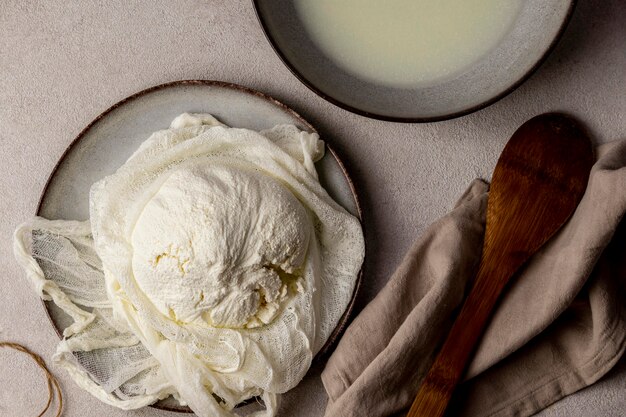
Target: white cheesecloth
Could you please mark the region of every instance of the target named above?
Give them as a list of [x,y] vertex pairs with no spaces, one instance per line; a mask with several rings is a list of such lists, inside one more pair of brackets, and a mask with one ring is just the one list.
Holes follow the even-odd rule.
[[[94,184],[90,194],[90,220],[85,222],[36,218],[20,226],[15,233],[14,250],[17,258],[43,300],[51,300],[74,320],[67,328],[52,360],[68,371],[77,384],[104,402],[123,409],[134,409],[148,405],[171,395],[202,417],[236,417],[235,405],[259,395],[266,406],[254,416],[275,416],[278,395],[294,387],[305,376],[313,357],[326,342],[349,303],[364,255],[364,241],[359,221],[334,202],[318,181],[314,163],[323,156],[324,145],[317,134],[304,132],[291,125],[281,125],[261,132],[226,127],[211,116],[183,114],[173,121],[170,129],[155,132],[116,173]],[[138,284],[132,267],[133,251],[131,235],[141,211],[167,178],[179,168],[217,166],[243,170],[271,178],[287,189],[307,211],[311,231],[305,260],[298,273],[299,277],[273,321],[258,328],[225,328],[198,321],[184,323],[162,314]]]

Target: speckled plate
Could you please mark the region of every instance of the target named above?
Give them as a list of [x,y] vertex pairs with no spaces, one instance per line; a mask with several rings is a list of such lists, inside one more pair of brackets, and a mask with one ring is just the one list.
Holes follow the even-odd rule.
[[[41,196],[37,215],[51,219],[88,220],[89,189],[93,183],[115,172],[150,134],[157,130],[168,128],[171,121],[182,112],[203,112],[210,113],[229,126],[261,130],[280,124],[293,124],[304,130],[316,131],[310,124],[294,111],[282,103],[264,94],[242,86],[218,81],[190,80],[164,84],[144,90],[121,101],[105,111],[87,126],[70,145],[55,167]],[[321,183],[331,196],[349,212],[361,219],[361,212],[356,192],[343,164],[328,143],[326,155],[316,165]],[[323,356],[335,342],[345,326],[362,279],[360,274],[350,303],[331,336],[317,356]],[[48,314],[58,334],[71,323],[70,318],[53,304],[45,303]],[[189,411],[170,398],[155,406],[175,411]]]

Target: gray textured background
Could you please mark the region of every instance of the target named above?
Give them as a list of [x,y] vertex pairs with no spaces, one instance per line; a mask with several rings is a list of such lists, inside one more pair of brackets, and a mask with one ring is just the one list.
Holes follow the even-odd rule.
[[[298,82],[280,62],[263,36],[249,0],[181,0],[171,1],[107,0],[1,0],[0,11],[0,255],[4,263],[0,296],[0,339],[22,343],[49,359],[58,341],[36,297],[13,258],[11,235],[16,225],[32,216],[46,179],[66,147],[84,126],[110,105],[141,89],[168,81],[198,78],[235,82],[266,92],[295,109],[318,128],[324,139],[332,143],[344,157],[362,197],[367,245],[364,286],[356,308],[360,308],[380,289],[412,241],[435,219],[445,213],[468,183],[475,177],[488,178],[507,139],[522,122],[541,112],[558,110],[572,113],[586,123],[596,144],[626,138],[626,5],[623,0],[580,0],[572,21],[558,47],[539,71],[518,90],[487,109],[459,119],[431,124],[397,124],[366,119],[330,105]],[[40,372],[24,357],[4,349],[0,351],[0,416],[35,416],[44,402],[45,383]],[[623,416],[626,409],[626,367],[622,360],[621,371],[601,383],[552,406],[542,416]],[[65,416],[173,416],[177,414],[148,409],[126,412],[105,405],[76,387],[64,372],[57,372],[66,395]],[[326,399],[319,379],[320,365],[316,365],[305,381],[285,398],[280,416],[321,416]]]

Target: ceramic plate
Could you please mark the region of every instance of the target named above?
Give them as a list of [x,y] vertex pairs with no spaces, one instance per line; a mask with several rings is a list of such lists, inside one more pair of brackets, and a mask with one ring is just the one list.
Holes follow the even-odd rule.
[[[303,130],[316,131],[309,123],[287,106],[264,94],[238,85],[215,81],[192,80],[175,82],[161,85],[142,91],[119,102],[100,115],[83,130],[72,143],[61,158],[51,175],[41,197],[37,215],[50,219],[88,220],[89,190],[92,184],[104,177],[115,172],[150,134],[157,130],[168,128],[171,121],[182,112],[201,112],[210,113],[229,126],[261,130],[280,124],[293,124]],[[327,145],[326,154],[316,165],[321,183],[331,196],[350,213],[361,218],[358,200],[352,183],[342,163],[332,148]],[[70,318],[52,303],[45,303],[48,314],[58,334],[71,323]],[[359,275],[352,299],[337,327],[318,355],[323,355],[334,342],[345,326],[360,284],[361,276]],[[160,407],[180,411],[189,410],[178,406],[176,402],[166,400]]]

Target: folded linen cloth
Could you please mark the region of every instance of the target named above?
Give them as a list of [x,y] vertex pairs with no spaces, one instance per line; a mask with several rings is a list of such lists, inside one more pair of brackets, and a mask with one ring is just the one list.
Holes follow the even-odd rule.
[[[626,349],[626,219],[622,221],[626,212],[626,140],[601,146],[582,201],[569,221],[523,268],[505,290],[468,369],[465,380],[458,388],[450,403],[449,416],[529,416],[561,398],[595,382],[612,368]],[[488,185],[476,179],[460,199],[453,211],[435,223],[418,239],[384,288],[349,326],[321,376],[329,398],[325,417],[385,417],[406,412],[446,336],[476,273],[482,248]]]

